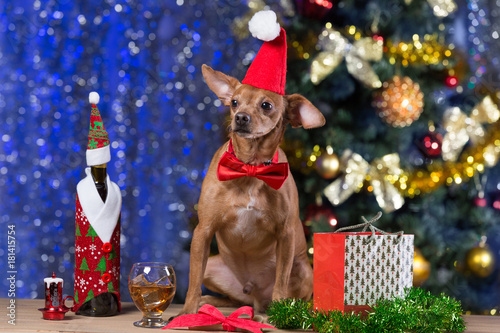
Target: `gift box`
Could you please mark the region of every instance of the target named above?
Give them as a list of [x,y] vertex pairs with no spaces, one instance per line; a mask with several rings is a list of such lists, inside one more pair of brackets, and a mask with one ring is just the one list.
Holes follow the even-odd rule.
[[[401,232],[394,234],[387,233],[371,225],[380,218],[381,212],[371,220],[359,225],[340,229],[333,233],[315,233],[313,238],[314,244],[314,264],[313,268],[314,288],[313,294],[314,308],[328,310],[353,311],[357,313],[369,309],[380,299],[390,299],[395,296],[402,296],[406,287],[412,287],[413,275],[413,260],[414,248],[413,243],[414,235],[406,235]],[[362,232],[339,232],[360,227],[364,227]],[[370,228],[370,232],[365,232],[366,228]]]

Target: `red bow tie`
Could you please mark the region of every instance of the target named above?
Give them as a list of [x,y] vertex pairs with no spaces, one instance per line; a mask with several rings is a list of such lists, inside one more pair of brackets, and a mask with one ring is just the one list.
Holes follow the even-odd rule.
[[228,147],[228,151],[224,152],[218,164],[217,175],[219,181],[225,181],[235,179],[246,176],[251,177],[255,177],[263,181],[271,187],[276,190],[280,189],[288,176],[288,169],[289,171],[288,163],[278,163],[278,150],[276,153],[270,165],[263,164],[258,166],[249,165],[242,162],[235,156],[231,139]]

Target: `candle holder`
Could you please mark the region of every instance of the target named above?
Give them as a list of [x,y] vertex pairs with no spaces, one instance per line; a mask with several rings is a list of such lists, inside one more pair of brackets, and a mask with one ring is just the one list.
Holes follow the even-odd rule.
[[43,319],[50,320],[60,320],[64,319],[65,313],[73,309],[65,306],[65,301],[70,298],[75,304],[75,300],[72,296],[68,296],[63,299],[62,297],[63,283],[64,282],[62,278],[57,278],[53,272],[52,277],[44,278],[45,288],[45,308],[37,309],[42,312]]

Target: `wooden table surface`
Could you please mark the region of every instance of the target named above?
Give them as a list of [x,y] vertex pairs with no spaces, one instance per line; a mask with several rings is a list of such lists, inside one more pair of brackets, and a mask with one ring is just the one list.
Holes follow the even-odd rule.
[[[40,299],[29,300],[27,299],[20,299],[16,300],[16,326],[7,323],[8,318],[7,313],[8,299],[0,299],[1,318],[0,325],[0,332],[19,333],[37,332],[52,333],[88,332],[91,333],[112,333],[141,332],[156,331],[135,327],[132,322],[139,320],[142,316],[133,303],[122,303],[122,312],[117,316],[101,318],[78,316],[71,312],[67,313],[64,320],[46,320],[42,319],[42,314],[38,309],[44,307],[44,300]],[[483,316],[469,315],[465,317],[468,333],[500,333],[500,316]],[[163,315],[165,320],[178,313],[182,305],[176,304],[172,304]],[[275,330],[269,329],[262,332],[305,332],[298,330]],[[236,309],[231,308],[220,308],[221,312],[227,316]],[[179,330],[162,330],[161,332],[179,332]],[[200,331],[190,330],[187,332],[204,332]]]

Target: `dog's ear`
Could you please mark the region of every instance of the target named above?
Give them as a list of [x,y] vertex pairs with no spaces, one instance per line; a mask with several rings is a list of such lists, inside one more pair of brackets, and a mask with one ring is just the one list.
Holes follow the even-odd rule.
[[325,119],[321,112],[314,106],[311,102],[301,95],[297,94],[293,94],[291,95],[286,95],[287,105],[286,112],[291,125],[295,128],[302,126],[307,129],[311,128],[322,127],[325,123]]
[[221,72],[213,70],[212,68],[204,64],[202,66],[202,73],[208,86],[218,97],[224,104],[224,105],[229,106],[234,92],[241,83],[236,79]]

